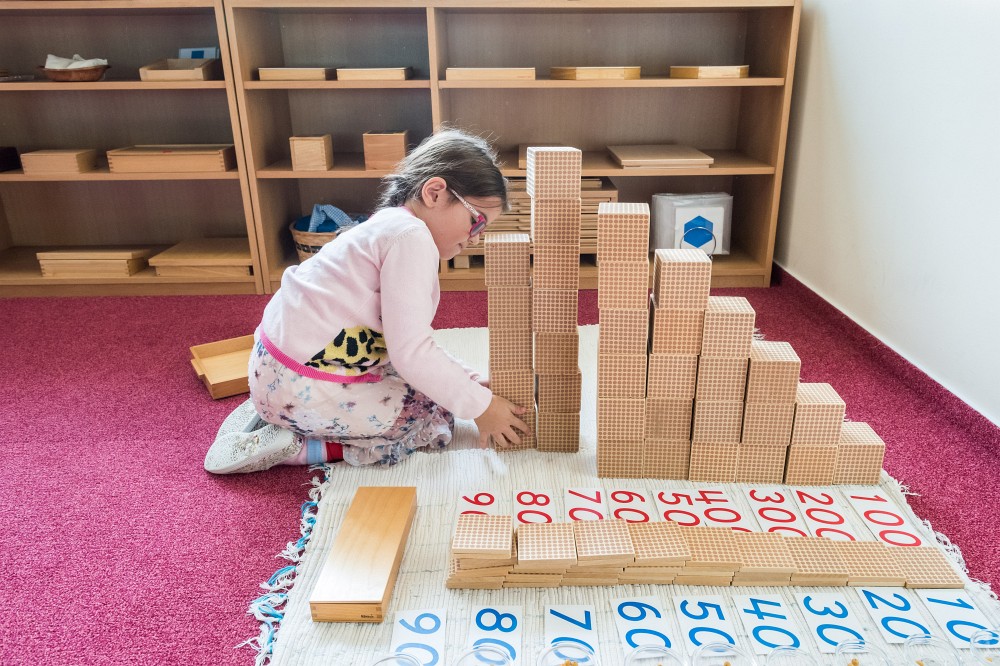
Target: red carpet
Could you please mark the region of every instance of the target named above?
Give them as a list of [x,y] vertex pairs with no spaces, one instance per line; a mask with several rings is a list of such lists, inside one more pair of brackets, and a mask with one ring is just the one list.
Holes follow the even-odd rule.
[[[0,575],[8,602],[0,618],[0,662],[23,664],[251,664],[252,650],[233,646],[258,633],[258,623],[245,613],[249,602],[262,592],[257,585],[286,563],[274,556],[298,537],[299,507],[306,498],[308,471],[286,467],[244,477],[212,477],[201,471],[204,453],[224,416],[244,398],[212,401],[188,364],[188,346],[250,333],[268,298],[231,296],[0,300],[0,344],[7,350],[0,395],[4,407],[0,435],[3,476],[0,494],[5,513],[0,544],[3,560]],[[769,290],[719,290],[713,293],[746,296],[758,312],[758,326],[768,339],[789,341],[803,360],[803,380],[830,382],[846,400],[850,419],[870,422],[889,444],[886,469],[918,494],[911,505],[964,551],[971,574],[1000,589],[1000,526],[993,517],[1000,477],[1000,431],[787,275]],[[487,324],[484,294],[443,294],[438,327],[473,327]],[[596,293],[582,292],[581,323],[596,323]]]

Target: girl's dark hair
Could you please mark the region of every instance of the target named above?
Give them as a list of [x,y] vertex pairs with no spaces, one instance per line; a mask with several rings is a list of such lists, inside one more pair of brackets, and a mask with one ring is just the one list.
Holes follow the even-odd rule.
[[421,189],[426,181],[435,176],[443,178],[449,187],[463,197],[500,197],[503,212],[510,209],[507,193],[507,182],[501,173],[496,154],[485,140],[456,129],[446,128],[428,137],[398,164],[395,172],[384,177],[379,208],[400,206],[413,199],[419,198]]

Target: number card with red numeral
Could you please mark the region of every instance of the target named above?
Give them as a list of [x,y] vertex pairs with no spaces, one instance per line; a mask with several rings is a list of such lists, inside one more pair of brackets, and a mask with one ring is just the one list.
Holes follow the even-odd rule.
[[736,503],[733,496],[721,488],[666,489],[654,489],[654,497],[661,519],[688,526],[729,527],[734,530],[751,532],[759,530],[752,516],[746,514],[745,510]]
[[[510,665],[515,666],[529,663],[521,658],[522,646],[522,628],[523,606],[490,606],[473,609],[473,620],[470,628],[467,645],[471,648],[483,646],[492,648],[510,657]],[[481,656],[480,663],[501,663],[500,655],[488,653]]]
[[598,488],[570,488],[565,491],[563,500],[566,511],[566,521],[597,520],[603,520],[609,516],[605,502],[605,490]]
[[791,492],[784,488],[777,486],[756,486],[745,489],[745,495],[752,512],[758,523],[763,531],[776,533],[786,536],[810,536],[809,529],[798,511]]
[[812,536],[823,537],[834,540],[855,541],[873,540],[866,530],[855,528],[848,524],[847,517],[849,513],[832,495],[812,488],[789,488],[789,492],[793,497]]
[[901,509],[880,490],[866,487],[859,492],[853,493],[845,489],[840,489],[859,516],[877,539],[891,546],[911,546],[934,545],[921,536],[922,530],[906,517]]
[[980,609],[974,605],[969,595],[965,590],[947,589],[922,589],[915,591],[937,623],[945,629],[948,640],[957,648],[969,648],[972,635],[981,630],[992,628],[992,623]]
[[661,521],[660,515],[650,493],[643,489],[635,488],[629,489],[617,488],[607,490],[607,499],[609,510],[609,517],[624,520],[631,523],[640,523]]
[[514,525],[530,523],[544,523],[561,522],[562,510],[556,501],[557,497],[551,490],[518,490],[513,492],[513,508],[512,517]]
[[490,515],[502,515],[497,497],[495,493],[491,491],[470,491],[460,495],[458,506],[458,511],[459,515],[467,514]]
[[668,614],[658,598],[654,596],[631,598],[627,597],[610,600],[610,604],[624,653],[627,657],[639,647],[654,646],[683,651],[682,647],[676,645],[676,633]]

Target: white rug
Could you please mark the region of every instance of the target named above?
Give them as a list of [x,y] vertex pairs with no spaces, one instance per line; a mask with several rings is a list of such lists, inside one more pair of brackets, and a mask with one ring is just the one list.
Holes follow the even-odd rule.
[[[589,604],[595,606],[601,664],[625,663],[608,600],[625,596],[657,596],[666,606],[673,595],[779,594],[794,609],[794,592],[844,592],[868,637],[894,655],[901,655],[901,648],[884,643],[855,592],[845,588],[748,588],[665,586],[630,586],[539,589],[508,589],[496,591],[449,590],[445,588],[450,534],[457,511],[457,500],[464,490],[491,488],[509,503],[514,489],[537,488],[560,492],[567,487],[609,487],[614,482],[596,477],[596,368],[597,326],[581,327],[581,369],[583,373],[583,409],[581,415],[581,451],[577,454],[549,454],[530,451],[502,454],[477,449],[474,424],[459,421],[454,444],[442,453],[418,454],[394,468],[357,468],[335,465],[324,483],[317,481],[311,496],[319,505],[306,504],[302,533],[308,537],[290,545],[282,555],[296,564],[279,571],[264,588],[270,591],[250,608],[262,622],[261,637],[248,642],[258,649],[258,664],[269,662],[276,665],[347,664],[367,665],[389,652],[395,612],[403,610],[446,608],[447,655],[452,661],[466,645],[472,607],[489,605],[523,606],[523,664],[532,664],[544,647],[543,608],[555,604]],[[418,488],[418,508],[386,621],[381,624],[312,623],[307,600],[356,487],[365,485],[412,485]],[[440,330],[435,336],[444,347],[474,367],[486,370],[487,329]],[[988,589],[969,580],[966,591],[995,626],[1000,625],[1000,605]],[[924,524],[909,509],[897,483],[884,474],[880,487],[916,525]],[[629,486],[651,489],[664,481],[629,480]],[[750,645],[740,622],[736,619],[737,640]],[[952,547],[946,549],[961,567],[960,554]],[[924,525],[928,542],[935,543],[934,532]],[[670,481],[671,487],[694,487],[691,483]],[[813,650],[823,665],[833,661]],[[797,621],[804,635],[807,628],[801,616]],[[815,648],[806,636],[805,647]],[[823,488],[835,496],[841,491]]]

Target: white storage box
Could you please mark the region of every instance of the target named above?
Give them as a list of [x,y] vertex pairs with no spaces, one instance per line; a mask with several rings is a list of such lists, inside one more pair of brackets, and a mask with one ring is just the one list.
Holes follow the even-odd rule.
[[651,225],[650,249],[701,249],[709,255],[730,253],[732,205],[732,196],[724,192],[714,193],[682,194],[666,193],[654,194],[651,209],[652,216]]

